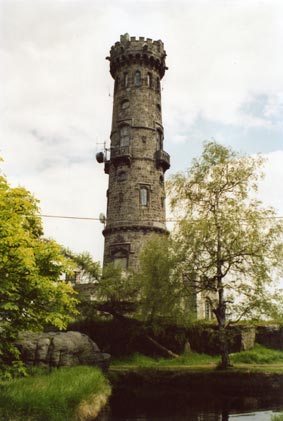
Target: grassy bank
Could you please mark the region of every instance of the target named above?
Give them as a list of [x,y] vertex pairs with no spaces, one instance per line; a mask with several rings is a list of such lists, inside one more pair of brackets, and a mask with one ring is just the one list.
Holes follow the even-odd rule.
[[271,419],[271,421],[283,421],[283,413],[278,414],[274,415],[273,415]]
[[233,354],[232,353],[231,358],[232,362],[236,364],[238,363],[243,364],[283,364],[283,351],[276,350],[267,348],[258,344],[256,344],[254,348],[251,350]]
[[[220,357],[216,356],[212,356],[205,354],[199,354],[192,352],[181,355],[177,358],[167,359],[169,358],[154,358],[138,354],[133,355],[122,359],[116,359],[111,362],[111,367],[133,367],[148,368],[152,367],[154,368],[161,367],[208,367],[215,368],[220,361]],[[274,365],[283,365],[283,352],[266,348],[258,344],[251,350],[233,354],[231,354],[231,362],[236,367],[248,364],[252,369],[252,366],[265,365],[267,370],[269,367],[272,371]]]
[[220,357],[214,357],[204,354],[190,353],[181,355],[177,358],[167,359],[169,358],[154,358],[139,354],[135,354],[131,356],[124,358],[118,359],[114,359],[111,363],[111,367],[127,366],[128,367],[165,367],[198,366],[208,365],[215,366],[218,362]]
[[107,381],[101,371],[93,367],[79,366],[75,367],[62,369],[56,369],[49,374],[43,373],[29,377],[0,382],[0,420],[8,420],[59,421],[82,420],[96,416],[110,394],[111,389]]
[[[253,350],[230,355],[235,368],[231,371],[220,373],[215,370],[220,358],[204,354],[188,353],[172,359],[157,358],[157,359],[136,354],[130,357],[112,361],[112,379],[121,383],[132,383],[134,388],[139,384],[159,382],[162,386],[189,385],[196,387],[202,390],[205,384],[214,384],[215,390],[223,384],[223,378],[232,391],[244,390],[245,385],[251,384],[251,391],[265,382],[270,390],[274,387],[282,391],[283,352],[270,349],[257,345]],[[102,373],[94,367],[73,367],[66,369],[54,370],[50,373],[41,372],[37,370],[31,377],[0,382],[0,419],[4,421],[41,421],[46,420],[50,421],[85,420],[95,417],[109,396],[111,391],[110,386]],[[265,377],[258,377],[252,372],[264,371]],[[119,368],[126,369],[126,373],[120,372]],[[186,374],[187,370],[191,371],[188,378]],[[269,372],[274,374],[268,376]],[[164,376],[160,371],[164,371]]]

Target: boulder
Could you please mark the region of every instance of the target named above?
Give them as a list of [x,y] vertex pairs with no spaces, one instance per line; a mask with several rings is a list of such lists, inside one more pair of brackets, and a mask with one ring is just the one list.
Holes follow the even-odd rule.
[[39,333],[27,332],[21,333],[16,343],[17,348],[21,351],[22,360],[28,365],[31,366],[35,365],[49,367],[68,367],[78,365],[93,365],[105,370],[108,368],[110,358],[109,354],[102,353],[98,347],[87,335],[74,331],[66,332],[51,332]]

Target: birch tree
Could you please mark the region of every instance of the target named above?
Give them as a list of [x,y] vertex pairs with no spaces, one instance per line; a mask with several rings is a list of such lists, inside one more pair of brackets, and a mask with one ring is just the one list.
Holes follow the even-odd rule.
[[167,191],[169,192],[171,207],[178,221],[173,235],[175,242],[175,252],[178,262],[175,271],[186,293],[196,292],[205,295],[218,324],[222,360],[221,366],[226,369],[230,364],[226,330],[231,323],[239,320],[243,317],[255,317],[259,314],[265,314],[270,317],[274,316],[276,308],[276,298],[281,296],[273,290],[272,294],[271,285],[275,283],[282,274],[283,253],[282,234],[282,224],[273,209],[264,207],[255,197],[259,181],[263,174],[262,170],[264,161],[261,157],[242,156],[230,149],[213,142],[205,143],[201,157],[193,161],[192,165],[186,172],[174,174],[168,182]]

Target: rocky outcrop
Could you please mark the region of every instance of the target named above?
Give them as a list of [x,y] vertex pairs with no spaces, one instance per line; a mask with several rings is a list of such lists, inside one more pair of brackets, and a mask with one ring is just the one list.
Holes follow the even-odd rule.
[[39,333],[25,332],[21,334],[16,344],[21,353],[22,359],[27,365],[35,365],[49,367],[68,367],[78,365],[94,365],[104,370],[108,368],[110,355],[101,352],[96,344],[86,335],[79,332],[70,331],[68,332],[53,332]]

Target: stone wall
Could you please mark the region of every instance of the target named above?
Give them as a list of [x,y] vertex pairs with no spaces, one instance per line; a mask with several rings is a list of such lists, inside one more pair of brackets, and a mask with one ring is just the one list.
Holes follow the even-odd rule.
[[[220,353],[218,335],[218,331],[216,326],[198,326],[187,329],[187,338],[190,345],[191,350],[200,353],[204,353],[212,355],[217,355]],[[243,327],[235,326],[227,329],[227,335],[229,346],[229,353],[239,352],[251,349],[254,347],[255,341],[256,331],[254,327]]]
[[272,325],[258,326],[257,329],[256,338],[256,342],[264,346],[275,349],[279,350],[283,350],[283,326],[278,324],[270,324]]
[[[201,325],[189,328],[185,327],[170,325],[160,325],[157,330],[152,329],[145,324],[139,321],[131,319],[122,319],[124,320],[101,321],[84,321],[78,322],[72,325],[71,329],[80,331],[85,333],[95,340],[101,349],[116,357],[138,353],[149,355],[165,356],[148,339],[149,335],[163,346],[177,354],[182,354],[189,347],[192,351],[200,353],[206,353],[212,355],[219,355],[218,334],[217,327]],[[230,352],[237,352],[252,349],[255,342],[255,327],[242,327],[236,326],[228,330],[229,346]]]

